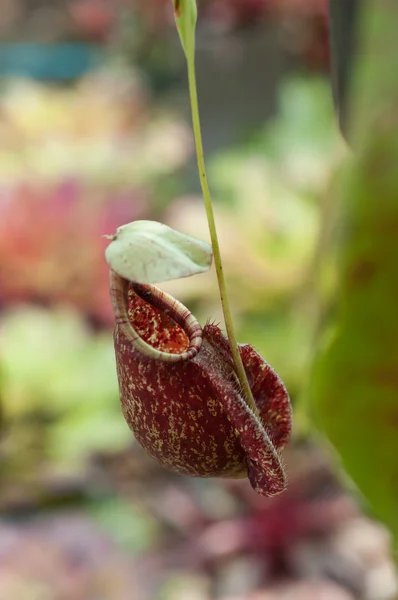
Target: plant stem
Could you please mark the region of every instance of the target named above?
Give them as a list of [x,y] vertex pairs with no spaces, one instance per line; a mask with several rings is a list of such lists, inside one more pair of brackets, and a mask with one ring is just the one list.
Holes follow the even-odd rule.
[[210,191],[207,178],[205,165],[200,123],[195,70],[194,48],[188,48],[186,52],[188,72],[189,91],[195,144],[199,174],[210,234],[221,302],[227,334],[229,339],[232,354],[241,388],[246,402],[250,409],[258,416],[258,411],[248,381],[239,350],[229,304],[221,257]]

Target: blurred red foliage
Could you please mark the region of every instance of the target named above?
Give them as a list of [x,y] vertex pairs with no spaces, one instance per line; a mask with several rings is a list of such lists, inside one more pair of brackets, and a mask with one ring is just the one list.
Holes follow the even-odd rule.
[[138,189],[121,191],[108,190],[102,185],[98,187],[85,185],[73,180],[57,183],[16,183],[0,189],[0,302],[4,305],[11,303],[35,301],[47,304],[61,303],[75,307],[99,324],[111,325],[114,320],[109,298],[109,270],[104,258],[104,251],[108,241],[101,236],[114,232],[118,226],[143,216],[145,211],[145,194]]

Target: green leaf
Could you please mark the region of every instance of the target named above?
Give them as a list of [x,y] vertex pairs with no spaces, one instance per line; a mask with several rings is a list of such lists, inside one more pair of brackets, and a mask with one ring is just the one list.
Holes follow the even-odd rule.
[[210,268],[212,260],[212,246],[206,242],[179,232],[161,223],[141,220],[133,222],[118,228],[105,252],[106,259],[111,268],[119,275],[127,280],[149,284],[162,282],[185,277],[205,272]]
[[339,305],[333,338],[316,364],[312,392],[318,422],[337,449],[349,474],[366,497],[376,514],[387,524],[398,540],[398,226],[398,79],[391,75],[391,65],[398,61],[398,13],[395,1],[386,0],[382,2],[369,2],[364,24],[363,61],[358,67],[352,116],[356,155],[349,163],[341,181],[342,229],[340,268]]
[[173,0],[174,13],[176,25],[180,38],[182,46],[188,59],[188,54],[192,53],[193,56],[194,48],[195,31],[197,16],[197,11],[196,0]]

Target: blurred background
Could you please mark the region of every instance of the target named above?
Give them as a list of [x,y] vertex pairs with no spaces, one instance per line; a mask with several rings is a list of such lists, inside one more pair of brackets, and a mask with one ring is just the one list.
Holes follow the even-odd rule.
[[[346,481],[333,453],[310,427],[304,391],[319,326],[331,309],[331,291],[335,286],[333,240],[333,174],[348,151],[340,135],[333,107],[330,79],[326,0],[203,0],[199,5],[197,67],[204,142],[230,296],[240,341],[251,343],[277,370],[287,385],[295,410],[294,439],[284,454],[289,474],[289,491],[271,501],[257,496],[246,481],[194,480],[168,473],[147,456],[134,441],[120,411],[112,338],[113,315],[110,307],[104,235],[134,219],[155,219],[200,238],[209,239],[196,170],[183,56],[174,27],[170,0],[0,0],[0,600],[230,600],[315,600],[388,599],[398,592],[387,531],[364,514],[361,500]],[[203,324],[209,318],[222,321],[215,275],[210,273],[163,286],[187,305]]]

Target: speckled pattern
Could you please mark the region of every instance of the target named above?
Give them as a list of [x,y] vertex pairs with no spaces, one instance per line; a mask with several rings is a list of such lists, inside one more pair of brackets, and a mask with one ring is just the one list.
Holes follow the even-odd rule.
[[[240,350],[259,413],[258,417],[248,408],[240,392],[228,341],[216,325],[209,324],[204,327],[202,347],[195,358],[178,363],[170,363],[146,357],[132,348],[120,325],[115,326],[115,346],[122,411],[137,440],[148,453],[168,469],[187,475],[203,477],[234,477],[248,475],[252,485],[258,493],[269,496],[279,493],[286,488],[286,479],[279,452],[289,439],[291,427],[291,411],[289,398],[283,383],[273,370],[250,345],[241,345]],[[170,352],[185,352],[188,341],[182,329],[165,314],[138,297],[131,288],[128,295],[128,315],[138,333],[155,347]]]
[[186,351],[189,345],[189,338],[182,328],[167,314],[159,309],[152,306],[142,298],[130,287],[128,294],[129,301],[128,310],[129,319],[133,322],[137,334],[146,342],[160,351],[180,354]]

